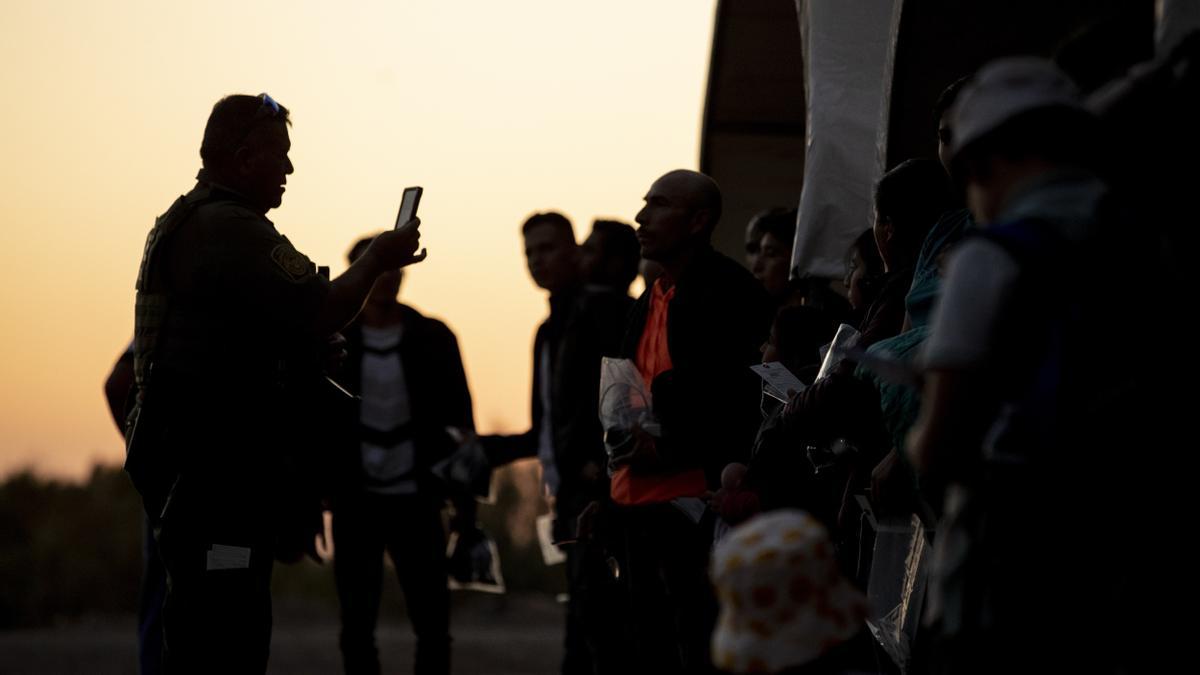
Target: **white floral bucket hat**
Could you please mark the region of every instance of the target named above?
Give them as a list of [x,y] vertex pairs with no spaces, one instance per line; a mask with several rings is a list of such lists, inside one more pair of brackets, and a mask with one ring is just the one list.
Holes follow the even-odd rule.
[[714,665],[731,673],[769,673],[808,663],[857,634],[865,626],[866,599],[841,575],[825,528],[809,514],[798,510],[779,510],[760,515],[732,530],[717,546],[712,559],[712,577],[722,609],[712,643]]

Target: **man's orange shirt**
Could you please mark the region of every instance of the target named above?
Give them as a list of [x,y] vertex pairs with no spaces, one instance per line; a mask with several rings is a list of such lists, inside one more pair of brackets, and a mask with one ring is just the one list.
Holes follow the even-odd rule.
[[[610,495],[617,504],[634,505],[666,502],[678,497],[699,497],[706,492],[707,486],[703,470],[698,468],[672,474],[637,475],[631,472],[629,466],[622,466],[612,475]],[[668,347],[668,333],[667,329],[669,305],[675,294],[675,286],[664,292],[661,279],[656,281],[652,289],[650,304],[645,326],[638,345],[636,363],[648,392],[655,377],[673,367]]]

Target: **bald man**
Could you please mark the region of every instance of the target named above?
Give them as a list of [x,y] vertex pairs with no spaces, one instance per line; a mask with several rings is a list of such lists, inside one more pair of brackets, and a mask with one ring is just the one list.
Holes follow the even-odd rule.
[[697,672],[711,669],[708,644],[717,608],[706,575],[714,522],[704,509],[703,496],[719,487],[720,470],[728,463],[747,459],[759,422],[759,380],[748,367],[761,361],[759,350],[769,331],[769,300],[761,286],[742,265],[714,251],[710,242],[722,211],[720,187],[705,174],[677,169],[655,180],[644,197],[645,205],[636,216],[642,257],[658,263],[664,272],[640,297],[631,313],[621,356],[633,360],[652,393],[653,410],[661,428],[634,431],[634,442],[613,451],[611,494],[616,528],[625,534],[630,601],[629,632],[632,666],[642,672]]

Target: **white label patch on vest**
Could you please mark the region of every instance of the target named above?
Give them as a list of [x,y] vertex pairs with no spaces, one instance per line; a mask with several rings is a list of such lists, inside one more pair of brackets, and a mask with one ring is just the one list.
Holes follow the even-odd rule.
[[280,244],[271,250],[271,259],[294,280],[302,279],[313,272],[313,264],[307,257],[288,245]]
[[213,544],[207,555],[206,571],[238,569],[248,569],[250,565],[251,548]]

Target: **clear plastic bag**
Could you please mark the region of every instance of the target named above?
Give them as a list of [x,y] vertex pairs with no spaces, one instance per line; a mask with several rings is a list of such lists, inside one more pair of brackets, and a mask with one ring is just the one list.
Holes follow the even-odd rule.
[[921,613],[927,585],[932,548],[929,543],[929,534],[920,518],[915,513],[904,517],[887,518],[872,522],[876,532],[867,591],[869,619],[867,624],[875,638],[903,673],[907,671],[913,640],[921,622]]
[[847,324],[840,324],[833,340],[824,355],[822,364],[815,381],[821,380],[835,371],[847,357],[847,353],[857,347],[861,334],[853,327]]
[[599,407],[599,417],[604,433],[604,440],[609,459],[618,454],[622,454],[633,442],[633,430],[636,426],[653,435],[659,435],[660,428],[652,412],[651,396],[636,365],[631,360],[603,357],[601,364]]
[[454,490],[460,492],[473,495],[477,500],[490,504],[494,502],[491,493],[492,469],[482,444],[474,433],[448,427],[445,431],[460,445],[454,452],[431,467],[431,472]]

